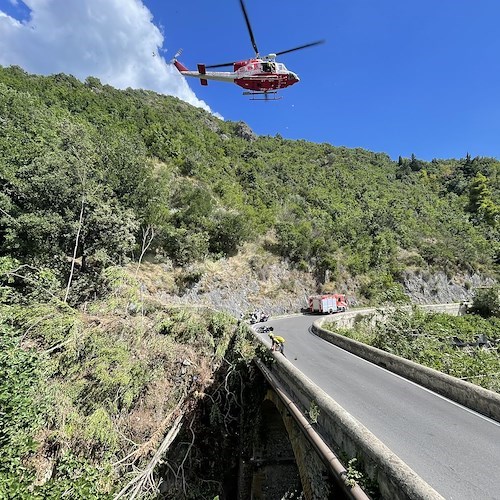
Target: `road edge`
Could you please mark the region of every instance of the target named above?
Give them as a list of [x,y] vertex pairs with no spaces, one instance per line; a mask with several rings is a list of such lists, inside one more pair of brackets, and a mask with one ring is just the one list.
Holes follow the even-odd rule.
[[[433,391],[445,397],[494,420],[500,423],[500,394],[483,388],[476,385],[389,353],[379,349],[324,329],[322,325],[327,321],[335,323],[341,323],[343,327],[350,328],[359,316],[373,315],[377,314],[377,309],[372,308],[349,311],[322,317],[315,321],[312,326],[312,332],[326,341],[352,353]],[[460,309],[460,304],[441,304],[428,306],[417,306],[425,310],[436,311],[457,315]]]

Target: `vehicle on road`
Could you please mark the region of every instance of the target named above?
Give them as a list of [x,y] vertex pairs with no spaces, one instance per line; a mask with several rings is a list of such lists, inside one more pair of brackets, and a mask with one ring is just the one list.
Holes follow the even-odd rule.
[[308,299],[308,312],[312,313],[327,314],[331,314],[337,312],[343,312],[347,310],[347,302],[344,294],[336,293],[332,294],[311,295]]
[[269,333],[274,331],[274,329],[271,325],[271,327],[267,326],[259,326],[261,327],[257,327],[256,330],[257,333]]
[[261,322],[267,322],[269,319],[270,315],[265,313],[264,311],[254,311],[254,312],[250,314],[250,324],[255,324]]

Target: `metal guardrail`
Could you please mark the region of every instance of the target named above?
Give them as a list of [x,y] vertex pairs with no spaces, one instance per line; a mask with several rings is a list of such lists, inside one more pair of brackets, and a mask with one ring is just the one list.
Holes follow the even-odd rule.
[[293,417],[306,438],[312,444],[316,451],[323,461],[328,467],[336,482],[341,488],[343,492],[349,499],[356,500],[369,500],[370,498],[356,482],[353,486],[348,479],[348,473],[346,469],[335,454],[316,431],[294,402],[289,398],[280,382],[279,382],[259,359],[254,360],[268,382],[290,412]]

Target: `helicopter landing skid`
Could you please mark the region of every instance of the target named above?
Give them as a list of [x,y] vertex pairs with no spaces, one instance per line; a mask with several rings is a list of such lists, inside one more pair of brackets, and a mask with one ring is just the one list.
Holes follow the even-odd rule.
[[283,97],[277,95],[277,91],[258,92],[252,91],[247,91],[242,94],[246,96],[251,96],[249,100],[257,100],[268,101],[281,100],[282,98]]

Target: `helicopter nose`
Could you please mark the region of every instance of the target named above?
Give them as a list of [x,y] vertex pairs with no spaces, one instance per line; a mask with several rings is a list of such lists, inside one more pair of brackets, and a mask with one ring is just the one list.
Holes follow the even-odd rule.
[[300,80],[297,74],[293,73],[294,72],[289,72],[289,79],[295,82],[299,82]]

